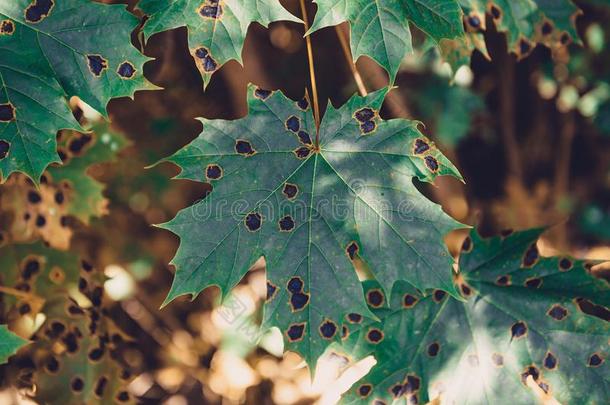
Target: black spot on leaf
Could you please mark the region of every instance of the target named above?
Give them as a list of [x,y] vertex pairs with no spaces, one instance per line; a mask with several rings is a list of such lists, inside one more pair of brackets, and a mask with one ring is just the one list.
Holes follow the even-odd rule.
[[384,295],[381,290],[377,289],[373,289],[368,291],[366,297],[368,305],[369,305],[374,308],[378,308],[382,306],[384,303],[385,298]]
[[84,271],[88,273],[92,271],[93,271],[93,265],[87,261],[85,260],[81,260],[81,267]]
[[496,284],[500,286],[508,286],[511,284],[510,277],[511,276],[505,275],[500,275],[496,280]]
[[343,341],[349,337],[349,330],[347,326],[343,325],[342,328],[342,333],[341,337]]
[[371,120],[375,117],[376,113],[373,109],[366,107],[356,111],[354,114],[354,118],[361,123],[363,123]]
[[209,73],[214,72],[218,67],[217,63],[212,56],[208,49],[204,47],[200,47],[195,50],[194,54],[197,59],[197,63],[201,68],[204,72]]
[[472,293],[472,290],[467,284],[463,283],[459,285],[463,296],[465,297],[469,297]]
[[519,51],[521,56],[523,56],[527,54],[531,51],[532,47],[532,46],[526,39],[522,38],[519,42]]
[[250,213],[246,216],[244,221],[247,229],[251,232],[253,232],[257,231],[261,228],[263,220],[261,215],[259,213],[253,212],[255,213]]
[[490,13],[494,20],[499,20],[502,16],[502,12],[500,8],[496,5],[495,4],[491,4],[490,9]]
[[539,252],[536,244],[534,241],[534,243],[530,245],[524,254],[522,261],[522,267],[529,268],[534,266],[537,262],[539,258]]
[[25,315],[31,312],[31,307],[29,304],[25,303],[19,307],[19,314],[21,315]]
[[39,260],[35,258],[30,258],[25,261],[25,262],[23,266],[22,273],[22,278],[27,281],[40,272],[41,265]]
[[272,91],[266,90],[260,88],[256,88],[254,91],[254,96],[264,101],[265,100],[272,94]]
[[283,188],[282,192],[286,198],[290,199],[291,200],[295,198],[298,193],[298,186],[294,184],[288,183],[286,183]]
[[294,293],[290,298],[290,303],[292,311],[292,312],[296,312],[301,310],[305,308],[307,305],[309,301],[309,294],[298,292],[299,293]]
[[100,55],[96,54],[87,54],[88,67],[92,74],[96,77],[100,77],[102,73],[108,66],[107,60]]
[[10,20],[3,20],[0,24],[0,35],[11,35],[15,32],[15,27],[14,23]]
[[249,141],[243,140],[237,140],[235,146],[235,151],[239,154],[243,155],[250,156],[256,153],[256,152]]
[[526,384],[527,378],[532,375],[533,380],[536,381],[540,378],[540,373],[537,367],[533,365],[529,365],[531,366],[526,367],[525,371],[521,373],[521,380],[523,384]]
[[27,22],[33,23],[37,23],[41,21],[49,15],[54,6],[54,0],[33,0],[33,2],[26,8],[25,13],[25,18]]
[[426,166],[429,170],[433,172],[437,172],[439,169],[439,164],[436,158],[432,156],[426,156],[424,159]]
[[375,131],[376,127],[376,123],[375,122],[371,120],[372,121],[367,121],[363,122],[360,126],[360,129],[363,134],[369,134]]
[[358,254],[359,248],[358,244],[356,242],[352,241],[346,248],[346,253],[347,251],[348,257],[352,260],[354,260],[355,256]]
[[5,158],[8,156],[10,148],[10,143],[4,140],[0,140],[0,160]]
[[205,18],[218,19],[222,16],[223,10],[221,5],[216,1],[212,1],[210,0],[203,3],[198,10],[198,12],[201,16]]
[[546,36],[551,34],[553,30],[553,26],[551,22],[547,20],[547,21],[544,22],[541,27],[541,33]]
[[397,398],[401,396],[404,392],[404,388],[403,384],[396,384],[392,386],[391,386],[389,390],[391,394],[394,398]]
[[295,227],[295,223],[293,219],[290,215],[285,216],[279,220],[279,225],[280,231],[284,232],[288,232],[292,231]]
[[[0,122],[10,122],[15,120],[15,110],[14,106],[10,103],[2,103],[4,104],[0,104]],[[2,141],[5,142],[6,144],[6,141]]]
[[308,147],[303,146],[294,150],[293,152],[298,159],[304,159],[308,157],[311,151]]
[[497,367],[502,367],[504,363],[504,360],[502,355],[498,353],[493,353],[492,356],[492,363]]
[[604,360],[604,359],[600,354],[596,353],[593,353],[589,358],[587,364],[590,367],[598,367],[603,364]]
[[418,300],[414,295],[406,293],[403,297],[403,308],[411,308],[415,306],[417,304]]
[[438,342],[432,342],[427,348],[427,352],[428,356],[432,357],[436,357],[438,354],[440,350],[440,346]]
[[117,394],[116,398],[118,402],[127,402],[130,400],[130,396],[128,392],[126,391],[122,391]]
[[568,271],[572,268],[573,264],[573,263],[570,259],[566,258],[562,258],[559,262],[559,267],[560,271]]
[[384,333],[379,329],[375,328],[371,328],[368,332],[366,336],[366,339],[371,343],[376,344],[380,343],[383,339],[384,337]]
[[300,131],[299,130],[298,135],[300,142],[306,145],[310,145],[312,144],[312,140],[309,134],[310,133],[308,133],[304,131]]
[[446,292],[442,290],[438,290],[438,289],[433,291],[433,299],[436,303],[440,303],[446,296]]
[[296,103],[299,109],[306,111],[309,107],[309,103],[306,98],[303,98]]
[[61,205],[65,201],[65,197],[63,193],[61,191],[57,191],[54,195],[54,199],[56,203],[56,204]]
[[94,391],[95,395],[99,398],[101,398],[104,396],[104,392],[108,382],[108,378],[104,376],[102,376],[97,380]]
[[300,120],[295,115],[291,116],[286,120],[285,125],[286,129],[287,129],[295,133],[299,132],[300,126]]
[[326,320],[320,325],[319,330],[319,332],[321,336],[325,339],[332,339],[335,335],[338,329],[337,324],[330,320]]
[[556,369],[557,365],[557,359],[551,352],[547,352],[545,357],[543,361],[544,367],[550,370]]
[[46,220],[44,216],[39,214],[36,219],[36,221],[35,223],[37,227],[41,228],[45,226],[46,224]]
[[89,351],[88,356],[88,358],[92,361],[99,361],[103,356],[104,352],[104,348],[100,347],[99,348],[95,348]]
[[547,314],[552,318],[558,321],[560,321],[566,318],[568,314],[568,312],[566,308],[558,304],[554,304],[548,311]]
[[290,279],[287,284],[287,290],[291,293],[295,294],[303,291],[303,287],[304,285],[303,281],[300,277],[296,276]]
[[47,359],[45,366],[45,368],[49,373],[54,374],[58,372],[60,368],[60,363],[55,357],[51,356]]
[[543,281],[541,278],[529,278],[525,281],[524,285],[529,288],[538,288],[542,285]]
[[135,66],[130,62],[129,61],[125,61],[119,65],[117,69],[117,72],[119,76],[126,79],[130,79],[133,78],[136,72]]
[[362,315],[355,313],[351,313],[347,315],[347,317],[348,321],[355,324],[361,323],[363,318]]
[[74,377],[71,382],[71,389],[75,392],[79,393],[80,392],[84,389],[84,383],[83,379],[77,376],[78,377]]
[[414,143],[413,150],[414,154],[418,155],[422,154],[430,149],[430,145],[423,139],[419,138],[417,138]]
[[464,239],[464,240],[461,248],[462,252],[467,253],[471,252],[473,248],[473,244],[472,240],[469,236]]
[[293,324],[289,326],[288,330],[286,332],[287,337],[290,342],[295,342],[300,340],[303,338],[305,326],[307,324],[303,323],[296,323],[298,324]]
[[421,382],[420,378],[414,375],[407,375],[406,380],[404,386],[404,392],[408,394],[414,393],[418,391],[420,388]]
[[215,164],[211,164],[206,167],[206,178],[212,180],[217,180],[223,177],[223,170],[219,165]]
[[527,326],[524,322],[520,321],[517,322],[511,326],[511,335],[513,339],[517,339],[522,337],[526,335],[527,331]]
[[466,22],[468,26],[475,30],[478,30],[481,26],[481,20],[477,15],[473,14],[470,15],[464,18],[466,18]]
[[571,42],[571,38],[569,34],[565,32],[561,34],[560,41],[563,46],[567,45]]
[[372,389],[372,385],[368,384],[361,384],[357,389],[358,394],[361,398],[365,398],[371,393]]

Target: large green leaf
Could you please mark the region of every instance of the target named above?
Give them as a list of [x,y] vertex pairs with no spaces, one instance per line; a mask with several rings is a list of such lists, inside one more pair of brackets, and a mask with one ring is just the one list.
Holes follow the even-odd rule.
[[311,365],[330,342],[337,339],[344,315],[351,312],[366,312],[361,287],[350,259],[362,259],[387,291],[399,280],[408,280],[421,288],[441,288],[454,293],[450,267],[452,260],[443,242],[443,234],[461,226],[418,192],[412,178],[430,182],[438,175],[459,175],[454,166],[417,129],[418,123],[402,119],[380,120],[378,113],[387,90],[381,90],[364,97],[354,96],[340,109],[328,108],[320,128],[320,147],[316,149],[314,119],[307,101],[293,102],[278,92],[270,92],[249,87],[249,114],[244,118],[232,121],[201,119],[204,130],[193,142],[168,159],[182,168],[179,178],[211,183],[214,189],[205,199],[179,213],[176,218],[162,226],[180,236],[181,244],[173,262],[177,271],[167,302],[183,294],[196,295],[208,286],[219,286],[223,295],[236,285],[260,255],[267,260],[268,297],[264,324],[278,326],[284,334],[289,349],[301,353]]
[[462,12],[457,0],[405,0],[401,1],[389,0],[368,1],[364,0],[315,0],[318,8],[310,33],[325,27],[337,25],[348,20],[351,26],[351,47],[354,60],[363,55],[369,56],[383,66],[390,76],[390,83],[393,83],[401,61],[407,54],[412,52],[411,34],[409,28],[409,22],[414,24],[434,40],[438,42],[444,39],[450,39],[463,36]]
[[143,29],[146,38],[160,32],[186,26],[188,30],[188,40],[190,51],[202,76],[205,88],[209,82],[213,73],[230,60],[235,60],[242,63],[241,55],[247,31],[251,23],[257,22],[266,27],[273,21],[287,21],[302,22],[283,8],[278,0],[141,0],[137,6],[149,17]]
[[62,128],[80,129],[79,125],[73,117],[67,102],[67,97],[77,96],[106,116],[106,105],[111,98],[133,95],[135,91],[149,86],[142,74],[142,64],[148,60],[130,44],[130,34],[139,21],[124,9],[124,5],[106,5],[84,0],[1,0],[0,5],[0,21],[2,25],[0,36],[0,142],[0,177],[6,179],[12,172],[21,171],[37,181],[44,169],[52,162],[61,162],[56,152],[56,132]]
[[4,364],[8,361],[9,357],[16,353],[20,348],[26,345],[28,341],[14,334],[8,329],[6,325],[0,325],[0,364]]
[[[444,402],[462,404],[522,404],[535,402],[534,391],[525,385],[530,374],[540,388],[563,403],[585,404],[606,403],[610,387],[610,376],[607,359],[609,352],[610,322],[584,313],[598,305],[610,305],[610,289],[608,283],[592,276],[582,262],[563,257],[540,258],[535,243],[541,231],[530,230],[502,238],[482,239],[474,231],[464,243],[460,259],[460,273],[456,282],[467,302],[460,302],[438,291],[425,297],[408,283],[397,284],[389,307],[374,310],[381,322],[371,321],[353,325],[343,347],[357,357],[373,353],[378,362],[369,373],[348,392],[344,402],[370,403],[374,399],[407,403],[424,403],[440,395]],[[367,294],[379,294],[377,284],[366,282]],[[381,341],[374,342],[376,336],[383,336]]]

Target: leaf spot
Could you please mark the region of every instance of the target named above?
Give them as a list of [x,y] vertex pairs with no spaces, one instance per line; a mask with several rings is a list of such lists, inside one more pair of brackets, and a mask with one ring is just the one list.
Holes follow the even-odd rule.
[[269,90],[262,89],[257,87],[254,91],[254,96],[259,99],[265,101],[273,92]]
[[304,111],[306,111],[309,107],[309,103],[306,98],[303,98],[296,103],[296,104],[298,108]]
[[218,67],[218,65],[207,48],[204,47],[200,47],[195,50],[194,54],[197,59],[196,60],[197,65],[206,73],[210,73],[215,71]]
[[383,292],[379,289],[372,289],[367,292],[366,296],[367,304],[373,308],[379,308],[384,305],[385,298]]
[[300,126],[300,119],[293,115],[288,118],[285,123],[285,127],[286,129],[295,133],[299,132]]
[[497,367],[502,367],[504,364],[504,359],[502,355],[498,353],[493,353],[492,356],[492,363]]
[[25,18],[27,22],[33,23],[37,23],[41,21],[49,15],[52,10],[54,6],[54,0],[35,0],[25,9]]
[[376,115],[376,111],[370,108],[366,107],[358,110],[354,113],[354,118],[361,123],[364,123],[373,119]]
[[94,390],[94,394],[99,398],[102,398],[104,394],[105,389],[108,382],[108,378],[104,376],[103,376],[98,379]]
[[351,313],[347,315],[347,318],[350,323],[357,324],[361,323],[363,318],[362,315],[355,313]]
[[117,74],[121,77],[127,79],[132,79],[134,76],[136,72],[135,66],[130,62],[129,61],[125,61],[119,65],[117,69]]
[[411,308],[415,306],[417,304],[418,300],[414,295],[406,293],[403,297],[403,308]]
[[354,259],[358,253],[359,249],[359,245],[354,241],[351,241],[346,248],[346,252],[350,260],[355,260]]
[[566,258],[562,258],[559,262],[559,270],[562,271],[568,271],[572,268],[573,264],[573,263],[570,259]]
[[306,145],[312,145],[312,140],[309,134],[305,131],[300,131],[299,130],[298,135],[300,142]]
[[4,159],[5,158],[9,155],[10,147],[10,143],[4,140],[0,140],[0,159]]
[[100,77],[103,71],[107,69],[108,65],[108,61],[101,56],[102,55],[96,54],[91,54],[86,56],[87,57],[88,65],[90,72],[96,77]]
[[325,339],[329,340],[333,338],[335,336],[338,329],[337,324],[335,323],[331,320],[327,319],[320,325],[319,330],[320,335]]
[[254,232],[258,231],[261,227],[263,222],[263,220],[262,216],[258,213],[254,212],[255,213],[249,213],[245,218],[245,223],[246,227],[250,232]]
[[50,373],[51,374],[55,374],[59,371],[60,367],[60,363],[59,362],[54,356],[50,356],[46,362],[45,367],[46,371]]
[[540,377],[540,373],[537,367],[533,365],[529,365],[531,366],[526,367],[525,371],[521,373],[521,380],[523,384],[526,384],[527,377],[531,375],[534,380],[534,381],[538,381],[539,377]]
[[291,293],[295,294],[303,291],[304,282],[303,281],[300,276],[295,276],[290,279],[287,284],[287,290]]
[[428,356],[432,357],[436,357],[440,351],[440,344],[437,342],[433,342],[428,346],[427,351]]
[[78,377],[74,377],[71,382],[71,389],[75,392],[81,392],[84,388],[84,382],[82,378],[77,376]]
[[297,196],[299,190],[297,185],[290,183],[285,183],[283,187],[283,188],[282,192],[287,199],[292,200]]
[[11,35],[13,34],[15,30],[15,26],[12,20],[3,20],[0,24],[0,35]]
[[15,120],[15,110],[14,106],[10,103],[3,103],[5,104],[0,104],[0,122],[10,122]]
[[249,141],[241,139],[237,139],[235,145],[235,150],[238,154],[247,156],[251,156],[255,154],[256,150],[254,149]]
[[290,215],[285,216],[279,220],[279,227],[281,232],[291,232],[295,227],[295,223],[293,219]]
[[223,11],[222,7],[219,3],[219,0],[205,0],[200,6],[197,10],[200,16],[204,18],[219,19],[222,15]]
[[122,402],[127,402],[130,400],[130,396],[128,392],[126,391],[122,391],[118,393],[116,397],[117,401]]
[[304,146],[303,146],[294,150],[293,152],[298,159],[304,159],[308,157],[311,151],[308,147]]
[[461,291],[463,296],[466,297],[470,297],[472,294],[472,289],[465,283],[461,283],[460,286]]
[[511,285],[511,279],[509,275],[502,275],[497,278],[495,283],[500,286],[507,286]]
[[377,344],[381,342],[384,338],[384,333],[379,329],[375,328],[371,328],[368,332],[366,336],[366,338],[369,342],[373,344]]
[[344,340],[348,338],[349,336],[349,328],[347,326],[343,325],[342,328],[342,332],[341,339]]
[[473,243],[471,238],[469,237],[471,236],[467,236],[464,240],[462,244],[461,251],[465,253],[469,253],[470,252],[473,250]]
[[287,337],[290,342],[296,342],[302,339],[304,334],[304,331],[306,323],[301,323],[291,324],[286,332]]
[[502,18],[502,12],[500,8],[496,5],[495,4],[491,4],[490,7],[490,13],[494,20],[498,20]]
[[530,268],[534,266],[537,262],[539,258],[539,252],[536,243],[536,241],[529,246],[524,255],[522,261],[522,267],[526,268]]
[[543,280],[540,278],[529,278],[525,281],[524,285],[529,288],[541,288],[539,287],[543,284]]
[[567,309],[559,304],[555,304],[548,310],[547,314],[552,318],[558,321],[561,321],[567,317],[568,313]]
[[433,291],[433,299],[436,303],[440,303],[445,298],[446,294],[446,292],[442,290],[437,290],[439,289]]
[[511,326],[511,334],[512,338],[517,339],[522,337],[526,335],[527,331],[527,326],[523,321],[519,321],[517,322]]
[[374,121],[370,120],[371,121],[366,121],[361,124],[360,127],[361,133],[366,135],[371,133],[375,131],[377,125]]
[[219,165],[215,164],[211,164],[206,167],[206,178],[210,180],[217,180],[223,177],[223,170]]
[[542,35],[547,36],[551,34],[553,30],[553,25],[550,21],[546,20],[545,20],[541,27],[541,31]]
[[594,353],[589,357],[587,365],[590,367],[597,367],[601,366],[604,362],[604,358],[598,353]]
[[435,173],[439,170],[439,164],[436,158],[432,156],[426,156],[424,159],[426,165],[429,170]]
[[365,398],[371,393],[372,389],[372,385],[368,384],[363,384],[359,386],[357,390],[358,394],[361,398]]
[[290,303],[292,312],[297,312],[305,308],[309,302],[309,294],[300,292],[296,293],[294,293],[290,298]]
[[557,366],[557,359],[550,351],[548,352],[547,352],[543,361],[544,367],[550,370],[554,370]]

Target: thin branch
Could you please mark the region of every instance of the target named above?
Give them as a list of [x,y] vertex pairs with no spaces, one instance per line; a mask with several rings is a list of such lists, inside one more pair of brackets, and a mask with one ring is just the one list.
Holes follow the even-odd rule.
[[368,93],[361,77],[356,67],[351,54],[349,45],[347,40],[345,31],[341,25],[336,25],[335,29],[345,57],[348,64],[351,70],[358,89],[361,96],[366,96]]
[[[305,37],[306,41],[308,58],[309,64],[310,78],[311,82],[313,99],[314,117],[316,125],[316,147],[319,147],[319,136],[320,118],[317,89],[314,66],[313,54],[310,34]],[[300,0],[300,4],[306,33],[309,29],[309,26],[307,12],[304,0]]]

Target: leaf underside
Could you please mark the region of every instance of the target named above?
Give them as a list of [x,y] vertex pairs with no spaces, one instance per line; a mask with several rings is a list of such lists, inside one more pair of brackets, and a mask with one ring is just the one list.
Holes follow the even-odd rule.
[[111,98],[132,96],[136,90],[151,87],[142,74],[142,66],[148,59],[130,44],[130,34],[139,21],[124,9],[124,5],[108,5],[82,0],[14,0],[0,2],[0,21],[2,28],[0,35],[0,140],[0,178],[5,180],[13,172],[23,172],[36,181],[49,163],[61,163],[56,150],[56,132],[61,129],[81,129],[70,110],[67,97],[76,96],[106,116],[106,105]]
[[[439,396],[446,403],[473,404],[535,403],[536,397],[533,390],[526,385],[529,376],[545,392],[563,403],[593,404],[606,402],[609,394],[610,382],[607,358],[609,352],[610,322],[584,313],[582,309],[597,305],[608,306],[610,299],[608,283],[592,276],[584,263],[566,257],[540,258],[535,246],[540,230],[530,230],[501,238],[483,239],[474,232],[465,241],[460,259],[461,272],[456,282],[467,302],[461,302],[438,292],[425,296],[407,283],[397,284],[389,305],[372,310],[382,322],[368,321],[351,325],[342,349],[358,358],[373,354],[378,361],[368,375],[354,385],[344,398],[344,403],[369,403],[376,399],[399,403],[424,403]],[[367,294],[379,290],[375,282],[365,282]],[[384,335],[378,343],[371,340],[373,329]]]
[[386,290],[390,291],[395,281],[405,279],[422,288],[442,288],[455,294],[450,269],[452,261],[441,238],[449,231],[463,226],[450,218],[439,207],[422,196],[413,184],[413,177],[430,182],[438,175],[459,175],[454,166],[417,129],[417,123],[403,119],[381,120],[378,113],[387,90],[381,90],[366,97],[354,96],[340,109],[328,108],[320,128],[320,152],[316,153],[312,144],[315,137],[314,119],[306,99],[294,103],[279,92],[270,92],[249,87],[249,114],[244,118],[232,121],[202,119],[203,131],[199,137],[167,160],[182,168],[179,177],[213,184],[213,191],[198,203],[182,211],[171,221],[161,226],[180,236],[181,244],[173,262],[177,271],[166,303],[183,294],[196,295],[208,286],[219,286],[223,296],[234,287],[259,257],[264,256],[267,264],[267,300],[264,319],[265,326],[278,326],[283,333],[288,349],[299,352],[311,366],[331,341],[337,341],[345,313],[368,313],[351,259],[365,262]]
[[283,8],[278,0],[225,0],[220,2],[216,0],[141,0],[137,6],[149,17],[143,29],[146,38],[160,32],[186,26],[188,30],[188,41],[191,54],[202,77],[205,87],[209,82],[213,73],[230,60],[235,60],[242,64],[241,54],[249,24],[257,22],[266,27],[272,22],[279,21],[303,22]]

